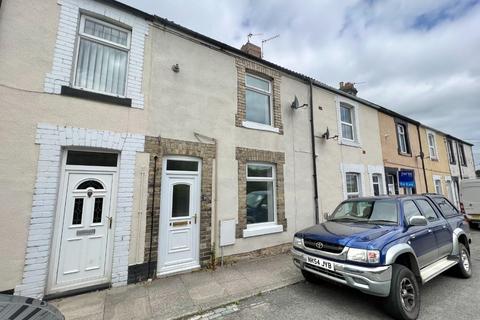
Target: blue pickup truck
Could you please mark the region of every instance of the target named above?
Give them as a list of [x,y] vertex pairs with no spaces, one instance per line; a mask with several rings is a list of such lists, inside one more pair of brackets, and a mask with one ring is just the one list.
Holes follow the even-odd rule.
[[471,241],[469,227],[462,214],[443,196],[430,194],[405,196],[360,198],[343,201],[328,218],[325,222],[297,232],[294,236],[292,252],[294,264],[299,268],[307,281],[316,282],[322,278],[346,285],[366,293],[386,298],[386,310],[396,319],[417,319],[420,309],[420,286],[451,267],[461,278],[469,278],[471,274],[470,245]]

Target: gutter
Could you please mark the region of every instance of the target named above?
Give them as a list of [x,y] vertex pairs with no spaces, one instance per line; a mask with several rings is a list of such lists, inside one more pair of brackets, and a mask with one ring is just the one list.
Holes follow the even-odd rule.
[[317,174],[316,157],[317,159],[316,152],[315,143],[314,124],[313,101],[313,82],[310,78],[309,84],[310,98],[310,131],[311,135],[312,153],[313,176],[314,184],[314,193],[315,215],[315,223],[319,225],[319,217],[318,194]]
[[420,156],[422,164],[422,167],[425,185],[426,190],[425,188],[426,193],[429,193],[428,186],[426,174],[424,158],[424,154],[422,144],[420,132],[420,125],[418,122],[416,125],[417,129],[417,133],[419,142],[420,150]]

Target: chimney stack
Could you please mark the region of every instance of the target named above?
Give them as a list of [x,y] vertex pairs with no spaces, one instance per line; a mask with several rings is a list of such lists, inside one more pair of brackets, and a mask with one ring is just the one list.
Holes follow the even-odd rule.
[[241,47],[241,51],[261,59],[262,57],[261,48],[258,46],[248,41],[248,42]]
[[339,84],[339,88],[340,90],[350,94],[356,96],[358,92],[359,91],[355,88],[354,83],[349,82],[343,83],[345,82],[340,82]]

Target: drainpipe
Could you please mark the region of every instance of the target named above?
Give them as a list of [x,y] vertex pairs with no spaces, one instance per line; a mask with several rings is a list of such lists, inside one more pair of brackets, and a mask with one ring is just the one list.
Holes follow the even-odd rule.
[[312,155],[313,169],[314,191],[315,214],[315,223],[318,224],[319,222],[319,217],[318,194],[317,176],[316,157],[315,139],[314,130],[314,124],[313,101],[313,82],[310,78],[309,88],[310,94],[310,129],[311,133]]
[[151,224],[150,227],[150,244],[149,248],[148,269],[148,276],[149,278],[153,278],[153,276],[151,276],[152,248],[153,238],[153,219],[154,215],[155,199],[155,187],[156,183],[157,163],[158,157],[156,154],[154,157],[154,167],[153,178],[152,197],[150,215]]
[[419,124],[416,125],[417,129],[417,133],[419,142],[420,150],[420,156],[422,164],[422,167],[426,191],[427,194],[429,192],[428,187],[427,179],[426,174],[424,158],[424,154],[422,144],[420,132]]

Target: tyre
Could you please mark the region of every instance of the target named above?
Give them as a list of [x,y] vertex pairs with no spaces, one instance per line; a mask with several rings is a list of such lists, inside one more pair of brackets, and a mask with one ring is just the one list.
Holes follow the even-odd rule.
[[319,277],[314,274],[305,270],[301,270],[303,276],[307,282],[316,283],[320,282],[319,281]]
[[417,319],[420,309],[420,288],[413,272],[409,269],[402,265],[394,264],[393,266],[390,293],[389,297],[387,298],[386,311],[392,315],[395,319],[408,320],[412,320]]
[[455,270],[457,275],[462,278],[470,278],[472,274],[472,267],[470,257],[470,255],[467,249],[464,244],[460,243],[459,244],[459,254],[460,260],[458,264],[456,265]]

